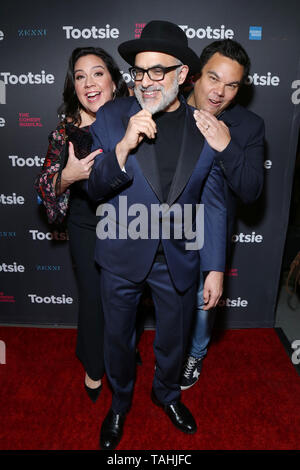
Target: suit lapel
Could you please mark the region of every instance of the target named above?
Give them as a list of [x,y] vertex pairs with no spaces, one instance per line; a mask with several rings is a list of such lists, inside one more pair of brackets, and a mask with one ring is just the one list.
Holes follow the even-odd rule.
[[[193,115],[193,110],[184,102],[186,109],[185,123],[180,154],[170,190],[167,200],[167,203],[171,206],[184,189],[194,169],[202,150],[204,143],[204,139],[197,127]],[[159,174],[157,166],[154,145],[149,139],[144,139],[136,150],[132,155],[134,155],[144,175],[152,189],[160,201],[164,203],[163,198]],[[137,101],[135,100],[127,115],[123,116],[122,121],[126,131],[128,123],[131,116],[137,113],[141,109]]]
[[204,143],[204,139],[197,127],[193,115],[193,110],[186,105],[186,115],[182,143],[180,151],[180,155],[178,161],[177,166],[168,197],[167,203],[171,206],[184,189],[193,171],[201,153]]
[[233,104],[232,105],[223,111],[218,117],[218,119],[224,122],[229,128],[235,126],[239,125],[240,121],[239,109],[239,105]]
[[[141,143],[136,150],[131,153],[134,155],[142,171],[144,176],[147,180],[152,189],[162,203],[163,198],[158,170],[156,162],[156,157],[153,143],[149,139],[145,138]],[[132,107],[130,109],[128,114],[122,117],[122,121],[126,131],[128,124],[130,117],[140,111],[141,109],[137,101],[135,100]]]
[[156,156],[155,152],[154,145],[149,139],[144,139],[138,148],[136,154],[136,158],[144,175],[152,189],[160,201],[163,202],[163,197],[161,185],[159,172],[158,170]]

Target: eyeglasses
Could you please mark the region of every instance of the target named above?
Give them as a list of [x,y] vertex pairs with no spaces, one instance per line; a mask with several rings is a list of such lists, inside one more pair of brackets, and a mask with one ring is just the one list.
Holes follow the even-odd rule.
[[136,81],[142,81],[146,72],[150,80],[156,81],[160,81],[164,79],[166,73],[167,73],[181,66],[182,64],[178,65],[171,66],[169,67],[157,66],[151,67],[147,69],[143,69],[138,67],[133,67],[129,68],[129,71],[133,80]]

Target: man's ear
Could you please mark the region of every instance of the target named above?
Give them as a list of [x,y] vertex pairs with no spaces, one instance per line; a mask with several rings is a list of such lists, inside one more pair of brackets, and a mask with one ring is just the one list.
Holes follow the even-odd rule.
[[179,77],[178,76],[179,85],[183,84],[185,81],[189,71],[189,67],[186,65],[182,65],[180,70]]

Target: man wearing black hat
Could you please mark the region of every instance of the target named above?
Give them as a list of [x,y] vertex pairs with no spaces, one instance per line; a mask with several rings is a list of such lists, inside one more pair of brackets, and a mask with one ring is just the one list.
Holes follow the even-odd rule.
[[[185,34],[177,25],[164,21],[152,21],[144,28],[140,39],[125,42],[119,46],[120,55],[132,66],[130,71],[135,84],[135,97],[124,98],[110,102],[100,108],[91,130],[95,147],[104,151],[95,161],[88,183],[88,192],[92,199],[103,203],[96,212],[102,217],[97,227],[96,260],[101,267],[101,290],[105,321],[105,355],[106,373],[113,390],[112,405],[102,425],[100,437],[101,449],[114,449],[122,438],[124,420],[131,404],[135,375],[135,328],[136,310],[146,282],[150,287],[156,315],[156,334],[154,344],[156,363],[151,395],[153,403],[161,407],[176,427],[186,433],[194,433],[197,428],[193,415],[180,400],[180,376],[195,302],[200,255],[201,270],[206,274],[205,287],[209,293],[208,308],[215,306],[221,296],[226,246],[226,209],[224,205],[223,181],[220,168],[214,165],[215,151],[207,143],[197,128],[192,109],[178,95],[179,86],[184,82],[188,73],[197,72],[198,58],[189,47]],[[202,248],[200,231],[204,229],[204,243]],[[197,243],[189,242],[196,233]],[[200,200],[205,207],[201,213]]]

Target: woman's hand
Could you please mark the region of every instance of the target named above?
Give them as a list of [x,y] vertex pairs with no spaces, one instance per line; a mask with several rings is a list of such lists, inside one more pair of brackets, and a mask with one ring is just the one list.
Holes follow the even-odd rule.
[[78,159],[75,154],[74,149],[72,142],[69,142],[69,154],[68,161],[66,166],[62,172],[62,179],[69,185],[77,181],[88,179],[91,172],[95,157],[103,150],[99,149],[91,153],[86,157],[82,159]]
[[[69,152],[68,161],[66,166],[63,170],[61,175],[61,179],[59,191],[56,193],[59,195],[65,192],[68,187],[72,184],[77,181],[88,179],[91,172],[95,157],[99,154],[102,153],[102,149],[98,149],[91,153],[86,157],[82,159],[78,159],[75,154],[73,144],[69,141]],[[57,175],[53,179],[53,184],[55,188],[55,186]]]

